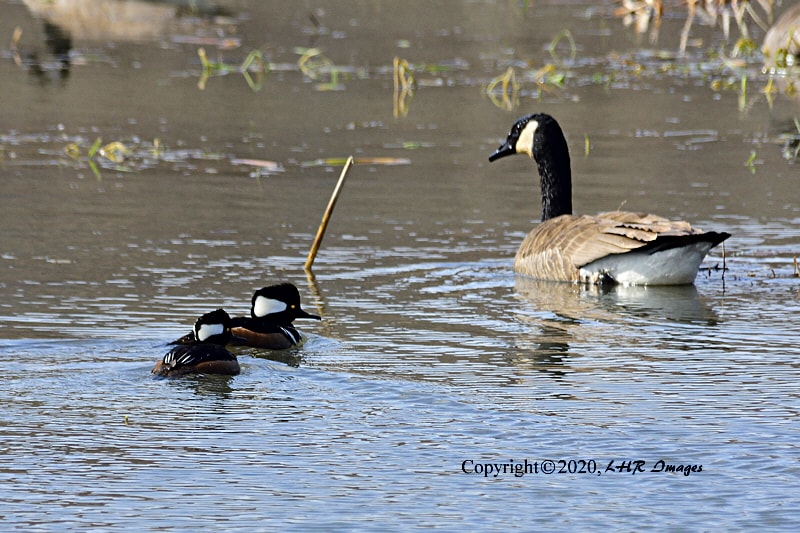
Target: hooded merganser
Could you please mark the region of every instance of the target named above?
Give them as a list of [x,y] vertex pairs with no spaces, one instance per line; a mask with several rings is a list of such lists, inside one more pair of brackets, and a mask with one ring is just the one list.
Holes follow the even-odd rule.
[[[287,282],[265,287],[256,291],[252,297],[250,317],[235,317],[230,320],[232,337],[228,344],[278,350],[287,349],[302,343],[302,336],[292,324],[295,319],[304,318],[320,320],[320,316],[308,313],[301,308],[299,290],[292,284]],[[195,340],[192,332],[171,343],[181,345],[190,344]]]
[[231,318],[222,308],[218,310],[202,315],[196,322],[192,333],[181,339],[180,345],[173,348],[153,367],[152,374],[162,377],[176,377],[194,373],[233,375],[239,374],[240,368],[236,357],[225,348],[232,338],[230,327]]
[[293,320],[300,318],[321,320],[320,316],[308,313],[301,308],[299,290],[292,284],[287,282],[270,286],[257,290],[251,299],[251,317],[238,317],[231,319],[231,332],[234,337],[232,344],[277,350],[289,348],[302,343],[302,335],[293,326]]

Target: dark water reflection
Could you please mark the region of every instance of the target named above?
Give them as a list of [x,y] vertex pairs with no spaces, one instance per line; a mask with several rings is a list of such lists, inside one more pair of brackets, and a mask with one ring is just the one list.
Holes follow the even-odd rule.
[[[14,44],[0,51],[0,352],[7,363],[0,389],[0,518],[12,529],[361,529],[426,527],[502,529],[522,515],[541,529],[637,528],[655,518],[666,528],[796,529],[796,441],[800,284],[794,270],[800,234],[796,163],[785,156],[785,137],[799,111],[796,102],[780,93],[769,106],[758,55],[734,67],[706,50],[731,48],[716,29],[697,24],[685,58],[676,53],[684,14],[672,10],[653,45],[626,29],[605,4],[548,2],[113,2],[72,2],[73,9],[137,19],[124,25],[55,14],[56,2],[0,2],[0,42]],[[589,213],[620,208],[655,212],[734,234],[703,266],[695,287],[590,289],[518,279],[510,270],[515,248],[540,214],[532,165],[523,158],[489,169],[486,159],[518,115],[540,109],[556,115],[567,132],[573,156],[575,209]],[[246,314],[253,289],[280,279],[298,284],[307,310],[323,315],[323,321],[299,324],[309,341],[287,353],[239,352],[242,374],[233,378],[150,379],[151,366],[203,311],[222,306],[234,314]],[[461,462],[508,462],[595,458],[603,475],[467,475]],[[351,154],[368,162],[353,167],[311,275],[301,269],[343,158]],[[703,464],[701,474],[605,473],[609,460]],[[520,84],[519,104],[511,112],[495,107],[482,90],[511,65]],[[397,113],[393,57],[407,59],[418,85]],[[562,40],[555,61],[546,47],[565,28],[578,47],[573,61]],[[550,62],[564,75],[562,86],[540,82],[533,74]],[[269,72],[243,71],[240,65],[257,50]],[[317,70],[303,71],[299,62],[309,47],[318,47]],[[199,47],[216,66],[204,81]],[[741,76],[749,87],[741,107]]]

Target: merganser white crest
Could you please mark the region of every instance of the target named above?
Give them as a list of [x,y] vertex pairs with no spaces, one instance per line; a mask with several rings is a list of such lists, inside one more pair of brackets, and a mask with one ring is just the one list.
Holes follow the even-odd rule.
[[262,296],[258,296],[254,299],[252,313],[257,317],[263,317],[270,314],[284,312],[287,308],[287,303],[282,301]]

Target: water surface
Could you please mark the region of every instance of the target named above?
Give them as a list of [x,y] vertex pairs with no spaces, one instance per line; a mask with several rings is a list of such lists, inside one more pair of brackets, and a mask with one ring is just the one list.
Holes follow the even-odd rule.
[[[800,110],[781,92],[769,106],[758,53],[734,68],[708,50],[731,50],[718,28],[696,25],[685,57],[677,53],[684,12],[669,11],[656,44],[624,27],[608,7],[586,2],[321,2],[220,2],[197,11],[152,2],[146,32],[129,36],[95,21],[82,30],[41,12],[33,2],[7,2],[0,20],[0,41],[9,43],[15,27],[23,29],[16,49],[0,52],[0,322],[0,351],[7,364],[0,391],[0,516],[7,527],[26,530],[293,529],[507,529],[511,523],[525,529],[713,529],[797,529],[797,440],[800,283],[794,270],[800,235],[796,163],[785,155],[784,137]],[[539,216],[538,190],[531,162],[519,157],[488,165],[487,158],[518,116],[538,110],[556,115],[570,139],[576,211],[589,213],[620,208],[654,212],[734,235],[708,257],[694,287],[595,289],[525,280],[511,273],[513,252]],[[233,314],[246,314],[253,289],[281,280],[297,283],[307,310],[323,315],[322,322],[297,322],[309,341],[288,353],[240,351],[241,376],[151,380],[149,370],[200,313],[222,306]],[[393,159],[394,164],[363,163],[352,168],[311,275],[301,268],[340,169],[338,160],[349,156]],[[519,102],[508,111],[493,105],[484,87],[512,66],[520,84]],[[513,466],[527,462],[542,467],[549,461],[595,461],[593,472],[514,475]],[[394,56],[408,60],[418,88],[397,113],[392,66]],[[128,156],[117,162],[90,151],[96,139],[124,144]],[[238,66],[257,49],[270,71],[248,81]],[[561,86],[537,83],[533,73],[551,62],[564,76]],[[313,46],[330,62],[304,74],[297,62]],[[577,43],[574,60],[562,39],[553,58],[547,46],[564,29]],[[202,82],[201,46],[212,61],[229,65]],[[484,476],[485,464],[508,465],[504,474]],[[54,49],[53,25],[71,38]],[[690,472],[652,472],[666,466],[689,466]],[[749,80],[742,107],[741,76]]]

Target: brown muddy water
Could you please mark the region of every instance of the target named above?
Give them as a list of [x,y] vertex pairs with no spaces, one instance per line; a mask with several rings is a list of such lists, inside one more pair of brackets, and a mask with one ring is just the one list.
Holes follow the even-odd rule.
[[[760,53],[730,58],[739,31],[696,22],[680,55],[684,10],[669,3],[656,40],[622,24],[610,2],[424,1],[37,2],[0,0],[0,354],[6,363],[0,387],[0,521],[16,530],[227,530],[460,529],[635,530],[652,523],[663,529],[798,529],[798,445],[800,284],[793,261],[800,251],[800,192],[796,150],[800,109],[782,77],[769,84]],[[660,213],[734,235],[708,257],[694,287],[589,289],[526,280],[511,273],[514,250],[540,214],[533,164],[521,157],[488,165],[487,159],[519,115],[537,111],[552,113],[562,123],[573,153],[575,211],[591,213],[619,208]],[[253,289],[284,279],[299,285],[305,307],[324,320],[298,323],[309,341],[288,353],[241,351],[242,374],[232,378],[150,379],[149,370],[200,313],[222,306],[233,314],[246,314]],[[310,276],[302,265],[346,156],[356,157]],[[499,82],[490,96],[485,89],[511,66],[520,89],[503,103]],[[404,94],[392,67],[406,60],[415,88]],[[765,32],[753,23],[749,32],[757,44]]]

